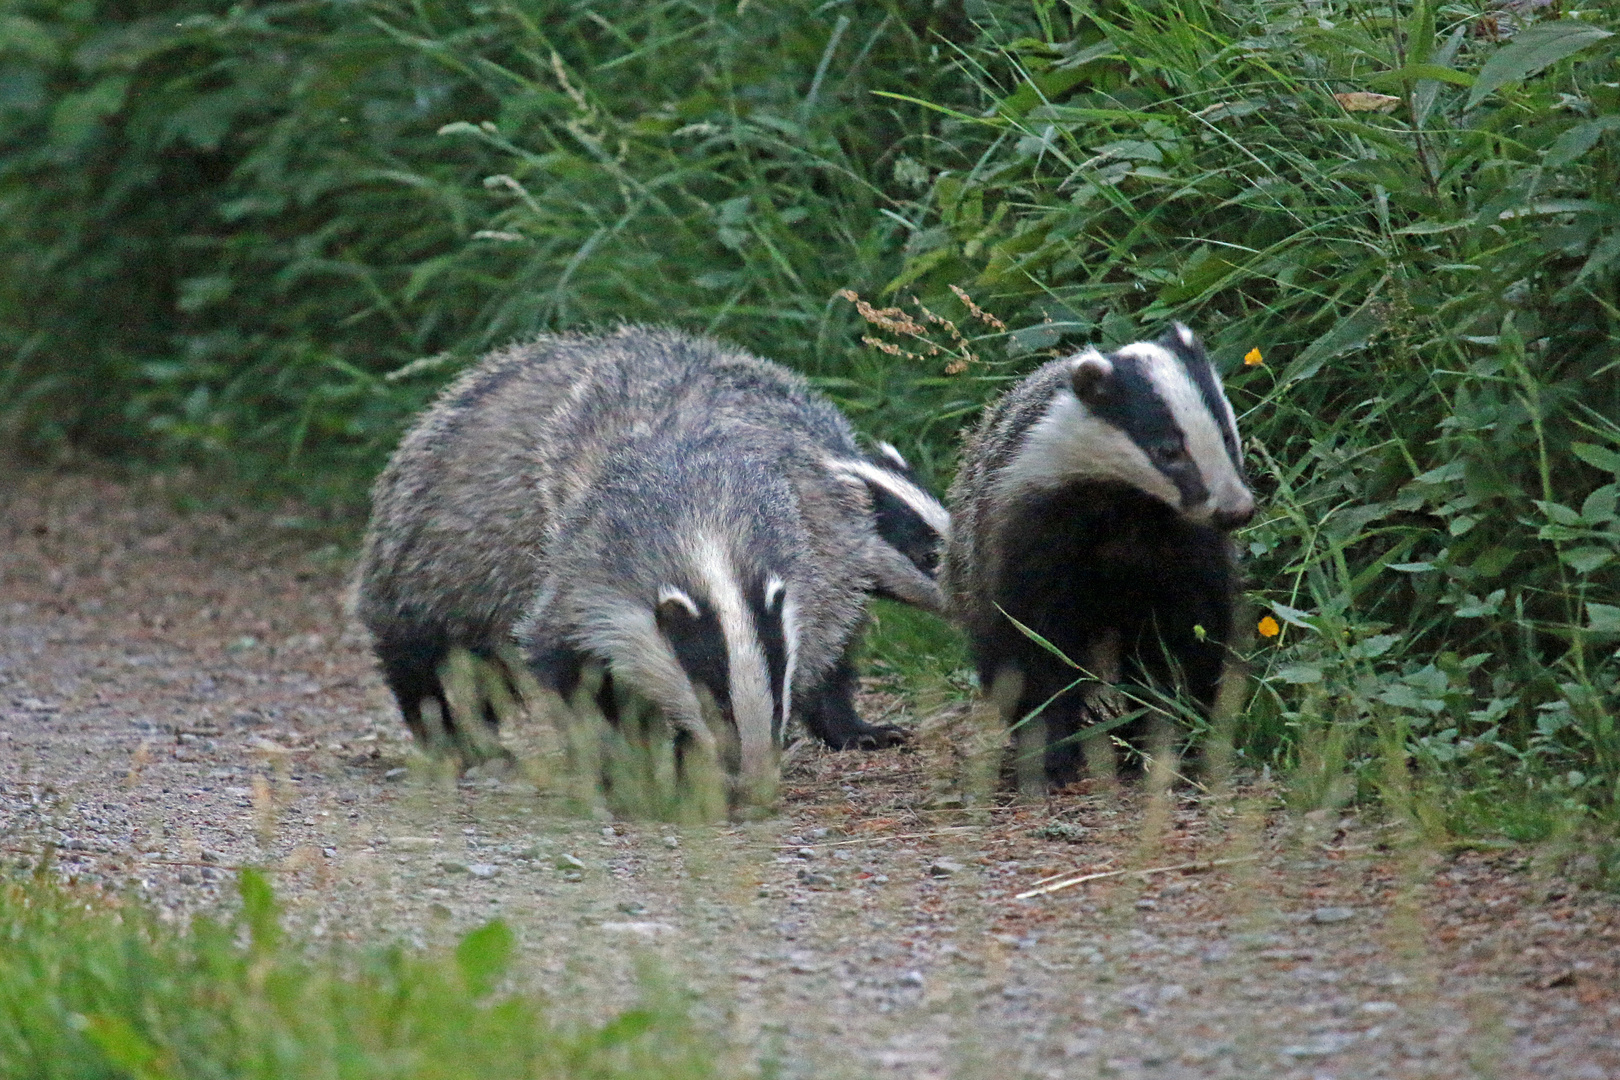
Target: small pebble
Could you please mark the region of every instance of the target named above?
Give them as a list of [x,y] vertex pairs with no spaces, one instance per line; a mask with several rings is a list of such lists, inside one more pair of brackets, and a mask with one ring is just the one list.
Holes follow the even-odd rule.
[[466,869],[468,873],[475,877],[483,879],[490,879],[498,875],[500,869],[493,864],[481,863],[470,864]]
[[469,873],[469,868],[466,864],[452,860],[440,860],[437,865],[440,870],[447,873]]
[[960,872],[966,868],[962,864],[949,858],[940,858],[929,864],[927,871],[931,876],[940,877],[949,876]]
[[585,863],[572,854],[564,852],[556,856],[555,865],[558,869],[578,871],[585,869]]
[[408,769],[404,767],[398,767],[387,770],[383,775],[384,781],[397,781],[403,779],[408,773]]
[[680,840],[678,836],[671,835],[663,837],[663,842],[666,847],[670,849],[678,849],[680,845]]
[[834,880],[825,874],[817,873],[802,868],[798,872],[798,881],[812,888],[832,888],[835,884]]
[[1355,913],[1353,908],[1338,906],[1316,908],[1311,912],[1310,921],[1317,924],[1328,924],[1348,921],[1354,917]]

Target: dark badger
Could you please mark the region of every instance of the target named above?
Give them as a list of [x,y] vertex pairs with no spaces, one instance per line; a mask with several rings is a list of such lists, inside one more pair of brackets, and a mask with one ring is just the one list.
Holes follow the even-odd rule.
[[[866,725],[855,715],[850,650],[869,593],[884,593],[936,611],[944,604],[926,562],[946,525],[944,509],[916,485],[896,455],[865,456],[844,416],[797,376],[770,362],[674,331],[629,327],[607,335],[552,335],[493,354],[448,388],[408,432],[373,491],[373,513],[359,568],[358,609],[408,726],[424,744],[445,743],[471,757],[484,740],[454,730],[437,667],[456,646],[488,658],[515,641],[543,682],[568,695],[584,661],[593,661],[672,715],[669,720],[698,739],[696,701],[713,700],[732,721],[748,768],[763,769],[789,710],[831,746],[881,745],[897,737],[895,730]],[[436,700],[449,731],[429,730],[421,707]]]
[[[983,687],[1001,700],[1009,722],[1024,717],[1076,681],[1078,673],[1014,626],[1010,615],[1101,679],[1167,684],[1178,676],[1205,709],[1213,703],[1221,676],[1238,580],[1228,531],[1249,521],[1256,506],[1243,472],[1235,417],[1199,340],[1179,323],[1159,341],[1132,344],[1106,356],[1092,349],[1044,364],[990,407],[964,448],[960,470],[948,496],[952,522],[941,579],[952,613],[967,631]],[[1060,784],[1074,777],[1081,759],[1076,733],[1094,720],[1084,686],[1067,691],[1044,710],[1047,778]]]

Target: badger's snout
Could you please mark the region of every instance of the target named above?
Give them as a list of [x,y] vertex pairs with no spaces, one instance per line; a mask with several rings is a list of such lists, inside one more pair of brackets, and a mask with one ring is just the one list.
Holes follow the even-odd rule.
[[1255,502],[1251,496],[1230,507],[1218,508],[1211,514],[1211,521],[1214,526],[1224,531],[1229,531],[1247,524],[1253,519],[1256,511]]

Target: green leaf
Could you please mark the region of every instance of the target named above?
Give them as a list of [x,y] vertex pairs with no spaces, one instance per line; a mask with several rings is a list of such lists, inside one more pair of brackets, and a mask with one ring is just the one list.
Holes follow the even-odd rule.
[[1561,552],[1560,558],[1578,573],[1588,574],[1600,568],[1614,559],[1614,551],[1595,546],[1588,546]]
[[1348,352],[1365,346],[1370,339],[1384,327],[1383,308],[1368,304],[1341,319],[1335,326],[1313,342],[1295,359],[1286,372],[1285,380],[1291,382],[1310,378],[1318,372],[1326,361]]
[[245,868],[239,873],[238,890],[242,900],[242,913],[248,925],[254,950],[262,951],[273,948],[280,936],[279,909],[268,881],[263,872],[250,868]]
[[1324,677],[1324,672],[1320,665],[1302,662],[1281,665],[1277,670],[1277,675],[1283,682],[1293,685],[1300,685],[1321,682]]
[[1571,508],[1558,503],[1537,500],[1536,504],[1552,522],[1568,527],[1576,527],[1585,523],[1581,515]]
[[1472,594],[1468,594],[1463,602],[1456,604],[1455,613],[1459,618],[1475,618],[1493,616],[1499,614],[1502,603],[1506,595],[1505,590],[1499,589],[1493,591],[1483,599]]
[[1613,522],[1617,515],[1617,503],[1620,503],[1620,484],[1607,484],[1591,492],[1583,502],[1581,515],[1586,523],[1595,525]]
[[456,961],[469,988],[475,996],[484,996],[490,992],[508,968],[515,945],[515,937],[505,923],[497,919],[467,933],[458,944],[455,951]]
[[1620,476],[1620,453],[1605,447],[1583,442],[1575,442],[1571,444],[1571,451],[1580,459],[1597,468]]
[[55,104],[50,125],[50,142],[54,147],[65,150],[77,149],[97,130],[104,119],[116,114],[122,109],[131,79],[126,74],[102,79],[87,90],[65,95]]
[[1544,164],[1554,167],[1566,165],[1581,157],[1595,145],[1606,131],[1620,130],[1620,116],[1610,115],[1575,125],[1560,134],[1545,153]]
[[103,1053],[110,1063],[139,1080],[158,1080],[165,1072],[159,1068],[162,1051],[154,1045],[126,1018],[114,1015],[92,1015],[85,1018],[84,1034]]
[[1316,626],[1310,621],[1310,613],[1273,601],[1268,604],[1269,609],[1280,619],[1284,622],[1304,629],[1317,630]]
[[1420,80],[1435,80],[1461,86],[1472,86],[1476,81],[1474,76],[1455,69],[1434,64],[1423,63],[1410,65],[1390,71],[1378,73],[1361,80],[1367,86],[1377,88],[1399,87]]
[[656,1018],[650,1011],[642,1009],[632,1009],[621,1014],[603,1027],[596,1035],[595,1042],[599,1048],[607,1049],[627,1044],[654,1027]]
[[1490,57],[1482,68],[1464,108],[1471,109],[1492,92],[1507,84],[1524,80],[1550,65],[1613,35],[1610,31],[1571,19],[1562,19],[1538,23],[1525,29]]
[[54,63],[58,58],[58,47],[56,41],[45,27],[33,19],[20,15],[10,14],[0,16],[0,56],[9,53],[20,54],[27,59],[46,64]]
[[1603,633],[1620,633],[1620,606],[1589,602],[1585,605],[1588,617],[1588,625],[1591,630]]

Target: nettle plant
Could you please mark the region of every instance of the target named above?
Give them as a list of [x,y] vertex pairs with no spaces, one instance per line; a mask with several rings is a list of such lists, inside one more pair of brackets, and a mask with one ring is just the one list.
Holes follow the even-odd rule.
[[[1242,533],[1255,604],[1280,632],[1259,639],[1247,659],[1259,685],[1238,732],[1245,754],[1272,762],[1336,756],[1371,783],[1390,757],[1449,778],[1452,793],[1525,791],[1607,815],[1619,810],[1620,736],[1616,731],[1619,567],[1613,545],[1613,456],[1620,447],[1620,368],[1613,363],[1620,306],[1620,20],[1611,6],[1512,14],[1424,0],[1390,5],[1117,1],[1077,10],[1042,5],[1042,31],[961,58],[982,85],[987,108],[950,114],[945,131],[972,164],[936,174],[891,293],[913,292],[936,308],[954,283],[1006,318],[1008,365],[964,373],[952,390],[988,399],[1006,377],[1074,339],[1107,347],[1157,333],[1173,317],[1197,327],[1222,363],[1268,514]],[[1268,362],[1246,367],[1238,358],[1259,342]]]

